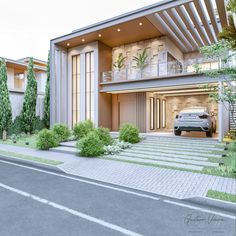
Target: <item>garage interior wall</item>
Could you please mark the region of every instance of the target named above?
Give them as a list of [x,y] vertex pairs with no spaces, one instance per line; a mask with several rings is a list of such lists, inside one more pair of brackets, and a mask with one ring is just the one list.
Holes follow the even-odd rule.
[[[173,131],[173,128],[174,120],[177,114],[182,110],[186,108],[188,108],[196,106],[206,107],[210,110],[209,111],[214,113],[216,118],[217,132],[218,130],[218,104],[214,102],[209,100],[209,96],[208,94],[192,95],[173,95],[169,96],[165,95],[159,95],[156,93],[152,93],[148,92],[146,98],[146,111],[147,109],[146,118],[147,116],[146,121],[147,132],[169,131]],[[156,126],[152,131],[151,128],[151,124],[150,126],[151,118],[151,110],[150,112],[151,106],[151,98],[154,98],[155,103],[154,105],[155,121],[157,116],[156,111],[156,103],[158,98],[160,101],[160,105],[162,106],[162,100],[166,101],[166,126],[164,129],[162,126],[162,108],[160,110],[160,130],[159,128],[158,130]]]

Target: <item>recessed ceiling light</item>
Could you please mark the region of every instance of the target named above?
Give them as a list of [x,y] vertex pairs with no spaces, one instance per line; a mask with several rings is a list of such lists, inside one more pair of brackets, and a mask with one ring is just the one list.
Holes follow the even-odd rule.
[[140,21],[139,26],[142,26],[144,24],[141,22]]
[[98,37],[102,37],[102,35],[100,34],[98,34]]
[[80,40],[83,42],[85,42],[85,39]]
[[67,43],[67,46],[70,46],[70,43]]
[[116,30],[119,32],[122,30],[119,28]]

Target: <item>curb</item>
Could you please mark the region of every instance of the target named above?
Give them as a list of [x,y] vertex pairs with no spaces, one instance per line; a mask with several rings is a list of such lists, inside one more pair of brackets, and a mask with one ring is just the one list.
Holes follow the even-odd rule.
[[64,173],[63,171],[56,166],[48,164],[46,164],[29,160],[22,159],[20,158],[14,157],[3,155],[1,153],[0,157],[0,161],[1,160],[17,164],[22,164],[26,166],[32,167],[36,167],[40,168],[44,170],[51,170],[49,171]]
[[234,203],[226,201],[215,199],[207,197],[194,197],[190,198],[184,199],[185,201],[196,204],[199,204],[207,207],[214,208],[226,211],[235,214],[236,210],[236,203]]

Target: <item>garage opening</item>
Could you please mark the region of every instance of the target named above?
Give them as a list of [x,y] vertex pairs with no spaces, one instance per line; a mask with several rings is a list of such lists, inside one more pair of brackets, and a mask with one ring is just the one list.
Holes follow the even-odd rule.
[[[158,89],[155,91],[147,92],[146,96],[147,120],[147,132],[151,132],[166,135],[174,135],[174,133],[178,136],[180,135],[186,137],[212,137],[217,138],[218,134],[218,104],[209,98],[209,92],[202,86],[198,86],[190,86]],[[185,127],[176,132],[181,125]],[[182,123],[177,123],[178,119],[181,119]],[[211,124],[212,126],[212,135],[208,132],[211,132]]]

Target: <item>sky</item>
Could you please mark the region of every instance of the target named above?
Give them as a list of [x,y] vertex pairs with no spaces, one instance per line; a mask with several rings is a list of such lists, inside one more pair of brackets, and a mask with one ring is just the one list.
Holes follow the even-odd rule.
[[159,0],[87,0],[83,1],[79,0],[42,0],[38,1],[32,0],[0,0],[1,11],[0,18],[0,57],[3,57],[16,60],[25,57],[31,56],[38,59],[46,60],[49,48],[50,39],[69,33],[74,30],[124,13],[158,2]]

